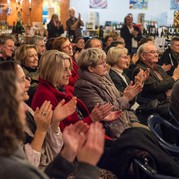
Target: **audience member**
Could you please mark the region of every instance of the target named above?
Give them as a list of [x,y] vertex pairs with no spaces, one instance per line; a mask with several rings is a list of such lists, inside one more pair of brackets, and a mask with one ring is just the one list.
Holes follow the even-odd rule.
[[57,14],[53,14],[50,21],[47,25],[48,36],[48,40],[50,38],[61,36],[61,34],[65,33],[64,32],[64,29],[62,24],[59,19]]
[[69,18],[66,22],[67,29],[67,33],[69,38],[72,38],[72,41],[70,42],[74,42],[74,41],[77,37],[81,37],[82,35],[81,30],[81,26],[84,26],[84,23],[81,18],[81,14],[79,12],[78,17],[77,19],[75,16],[75,9],[73,8],[69,8],[68,12],[69,14]]
[[104,38],[103,43],[103,47],[104,45],[103,49],[104,49],[109,46],[111,45],[111,44],[114,40],[113,36],[109,35],[108,35]]
[[55,38],[49,38],[48,40],[47,38],[46,45],[46,50],[52,50],[53,46],[53,41],[54,43]]
[[[108,45],[105,49],[106,54],[107,54],[109,49],[112,47],[125,47],[125,42],[119,41],[113,41],[109,47]],[[129,59],[130,59],[130,58],[129,57]]]
[[124,38],[126,46],[124,46],[128,49],[129,53],[131,56],[131,58],[133,54],[136,53],[138,46],[138,42],[141,40],[142,36],[140,29],[134,24],[133,23],[133,17],[131,15],[127,15],[125,18],[125,22],[123,27],[121,29],[121,37]]
[[85,45],[85,41],[83,37],[79,37],[77,38],[76,38],[73,48],[73,57],[75,60],[76,61],[80,52],[82,51],[80,50],[83,50]]
[[31,104],[31,101],[38,84],[39,75],[38,66],[39,61],[37,51],[37,47],[34,45],[24,44],[17,48],[16,52],[15,53],[15,61],[17,61],[22,67],[25,74],[28,79],[29,77],[30,83],[30,88],[28,92],[30,98],[29,99],[29,100],[25,102],[29,105]]
[[34,45],[36,45],[38,54],[38,59],[40,60],[42,54],[46,51],[46,47],[44,39],[44,37],[35,35],[33,36],[29,39],[29,44]]
[[[129,85],[130,81],[130,80],[125,73],[124,70],[128,68],[129,66],[128,51],[126,48],[118,47],[113,47],[111,48],[110,48],[107,54],[107,59],[106,57],[107,62],[110,66],[110,69],[109,74],[116,87],[120,92],[124,92],[125,88]],[[143,83],[147,78],[149,73],[148,69],[144,74],[144,71],[142,70],[139,71],[141,72],[137,74],[134,81],[135,84],[138,83],[144,84]]]
[[90,48],[97,48],[102,49],[103,46],[101,40],[97,38],[90,38],[92,39],[88,39],[85,44],[85,48],[84,46],[85,49]]
[[158,51],[155,45],[146,43],[139,47],[138,51],[139,61],[133,72],[133,77],[138,73],[140,69],[147,70],[145,69],[150,68],[150,71],[148,79],[144,82],[144,86],[142,91],[140,95],[138,97],[138,103],[149,111],[149,108],[151,108],[152,112],[156,112],[160,114],[163,118],[169,119],[170,117],[168,110],[169,104],[169,99],[171,92],[172,87],[175,82],[179,77],[179,67],[175,70],[172,77],[166,74],[166,73],[162,68],[160,65],[157,65],[158,61]]
[[5,61],[13,60],[13,54],[15,46],[14,41],[14,40],[10,34],[1,34],[0,37],[0,62]]
[[169,49],[166,49],[159,61],[159,63],[167,73],[168,75],[172,76],[175,69],[178,66],[179,62],[179,37],[175,36],[171,39],[170,45],[171,46],[167,48]]

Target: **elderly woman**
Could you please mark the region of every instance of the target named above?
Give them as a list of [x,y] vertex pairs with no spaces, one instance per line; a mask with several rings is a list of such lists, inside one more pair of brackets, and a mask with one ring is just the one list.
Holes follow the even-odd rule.
[[[125,88],[130,84],[130,80],[126,74],[125,74],[124,70],[127,69],[128,69],[129,65],[128,54],[127,56],[128,52],[129,51],[125,48],[119,47],[113,47],[108,51],[107,55],[107,59],[106,57],[107,62],[110,66],[110,69],[109,74],[116,87],[120,92],[124,92]],[[135,76],[135,80],[134,81],[136,85],[136,83],[140,83],[142,84],[147,78],[149,74],[149,72],[147,69],[145,73],[143,70],[139,70],[141,71]]]
[[[26,161],[26,160],[20,146],[21,142],[23,139],[23,130],[25,126],[25,120],[26,114],[24,113],[28,110],[23,100],[24,92],[20,79],[16,79],[16,75],[14,71],[10,71],[0,70],[0,93],[4,94],[0,96],[0,100],[4,102],[0,109],[1,113],[0,120],[0,139],[1,143],[0,148],[0,161],[1,159],[0,167],[1,171],[0,174],[0,178],[23,178],[32,179],[30,178],[39,179],[58,178],[65,178],[76,168],[72,162],[76,156],[76,154],[79,162],[76,178],[84,178],[87,176],[93,178],[99,178],[99,172],[95,165],[99,159],[103,150],[104,136],[104,132],[101,125],[98,123],[92,124],[89,129],[87,125],[80,121],[73,126],[72,125],[66,128],[63,134],[64,144],[63,150],[47,168],[45,172],[49,175],[49,177]],[[86,137],[87,130],[92,138]],[[84,153],[90,156],[84,157]],[[81,148],[80,150],[77,155],[77,150]],[[90,152],[94,154],[96,155],[91,156]],[[49,108],[49,111],[52,115],[52,112]],[[83,136],[79,135],[83,132]],[[91,147],[91,145],[96,147]]]
[[[106,56],[104,51],[100,49],[91,48],[83,52],[78,60],[78,64],[80,68],[79,75],[80,77],[75,86],[75,95],[79,98],[85,103],[90,111],[95,105],[97,102],[101,105],[108,102],[115,106],[115,110],[123,110],[123,114],[116,121],[110,122],[105,122],[105,125],[110,128],[111,137],[119,137],[120,135],[125,129],[137,124],[139,125],[137,118],[133,112],[127,110],[130,106],[128,102],[132,100],[141,90],[141,85],[137,84],[133,86],[131,85],[126,89],[122,95],[117,89],[108,74],[108,70],[106,62]],[[116,126],[116,130],[115,127],[113,127]]]
[[30,97],[28,101],[27,100],[27,104],[31,105],[31,101],[35,91],[38,84],[39,73],[38,68],[38,63],[39,61],[37,51],[37,47],[34,45],[25,44],[21,46],[15,51],[15,61],[16,61],[21,64],[21,65],[26,76],[27,77],[31,80],[30,88],[28,93]]

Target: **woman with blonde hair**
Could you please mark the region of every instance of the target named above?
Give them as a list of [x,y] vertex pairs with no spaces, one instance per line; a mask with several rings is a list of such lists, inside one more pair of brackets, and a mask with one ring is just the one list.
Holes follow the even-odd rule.
[[39,75],[38,66],[39,61],[38,57],[37,48],[35,45],[24,44],[17,48],[15,52],[15,57],[14,57],[16,62],[17,62],[21,65],[26,76],[27,77],[30,79],[30,88],[28,92],[30,98],[29,99],[29,100],[25,102],[29,105],[31,104],[31,101],[38,84]]

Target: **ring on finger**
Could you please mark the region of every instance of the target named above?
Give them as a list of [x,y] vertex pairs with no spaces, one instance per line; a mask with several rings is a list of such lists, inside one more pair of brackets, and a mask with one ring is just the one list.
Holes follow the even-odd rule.
[[45,116],[46,114],[45,110],[44,112],[43,110],[42,115]]

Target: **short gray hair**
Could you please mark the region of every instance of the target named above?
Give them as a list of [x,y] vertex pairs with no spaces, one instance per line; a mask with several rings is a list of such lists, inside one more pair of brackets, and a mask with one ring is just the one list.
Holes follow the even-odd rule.
[[93,67],[97,66],[98,61],[101,59],[101,58],[105,60],[106,59],[106,55],[104,51],[100,49],[96,48],[89,48],[87,49],[82,51],[77,60],[77,63],[81,70],[84,71],[82,70],[87,70],[88,72],[88,68],[89,66]]
[[37,45],[39,42],[40,41],[44,41],[44,37],[36,35],[32,36],[29,40],[29,44]]

